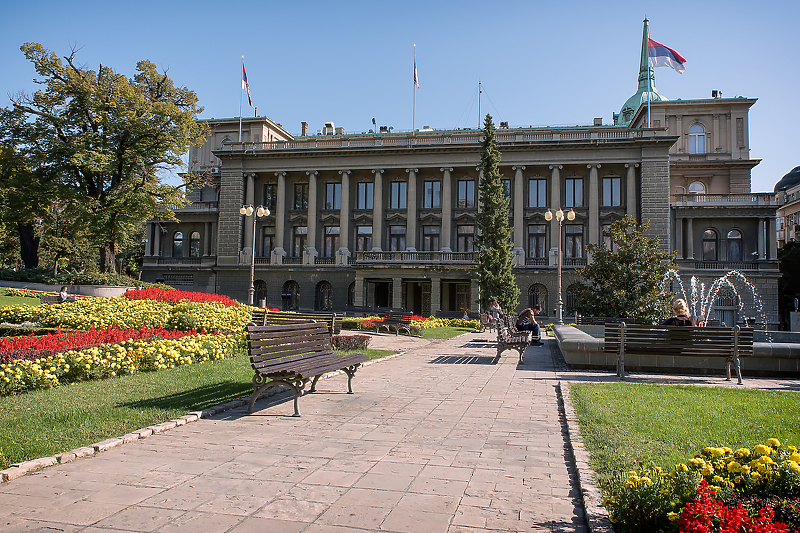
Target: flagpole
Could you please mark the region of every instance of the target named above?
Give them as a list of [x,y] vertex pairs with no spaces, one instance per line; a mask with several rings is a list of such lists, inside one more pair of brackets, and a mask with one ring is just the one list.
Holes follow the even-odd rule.
[[412,113],[412,135],[415,135],[415,112],[416,90],[417,79],[416,62],[416,44],[413,45],[414,51],[414,79],[412,85],[413,96]]
[[[242,138],[242,102],[244,86],[243,81],[243,76],[240,82],[241,87],[240,90],[240,98],[239,129],[238,142],[241,142]],[[243,54],[242,56],[242,65],[244,70]]]

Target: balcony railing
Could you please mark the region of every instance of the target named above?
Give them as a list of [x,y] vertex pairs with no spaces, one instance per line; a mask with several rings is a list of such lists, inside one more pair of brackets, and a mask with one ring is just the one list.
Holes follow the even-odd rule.
[[563,263],[564,266],[586,266],[587,262],[587,258],[564,258]]
[[218,212],[219,201],[214,201],[212,202],[193,202],[183,207],[175,209],[175,212],[185,213],[192,212]]
[[548,259],[546,258],[526,258],[525,262],[526,266],[547,266],[548,264]]
[[283,258],[283,264],[299,265],[302,264],[302,257],[294,257],[286,256],[284,257]]
[[760,269],[759,262],[752,261],[748,262],[742,261],[696,261],[694,264],[694,268],[700,270],[711,270],[730,271],[734,270],[741,271],[756,271]]
[[463,264],[475,263],[476,259],[476,252],[452,252],[430,251],[371,251],[369,252],[357,252],[356,263],[440,263]]
[[333,257],[315,257],[314,259],[314,263],[318,265],[331,265],[335,264],[335,258]]
[[677,206],[741,206],[745,205],[758,206],[777,206],[776,195],[773,193],[735,193],[723,194],[687,193],[685,194],[674,194],[670,196],[670,204]]
[[202,261],[199,257],[184,258],[168,257],[156,257],[157,263],[159,265],[200,265]]

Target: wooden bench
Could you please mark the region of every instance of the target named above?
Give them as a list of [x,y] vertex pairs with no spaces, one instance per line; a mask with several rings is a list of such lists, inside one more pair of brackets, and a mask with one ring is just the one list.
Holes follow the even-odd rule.
[[[526,348],[534,340],[533,332],[527,331],[519,331],[516,327],[516,316],[501,314],[497,320],[497,354],[494,362],[498,362],[502,352],[508,349],[513,349],[518,351],[519,355],[519,364],[523,363],[523,355]],[[537,336],[536,341],[541,340]]]
[[[49,305],[62,303],[59,294],[54,295],[48,294],[42,294],[40,297],[40,303]],[[75,302],[75,295],[68,295],[66,302]]]
[[327,324],[332,335],[339,334],[342,328],[343,315],[335,313],[302,313],[282,311],[269,311],[265,309],[255,309],[252,315],[252,321],[257,324],[264,325],[276,325],[300,323],[315,322],[321,322]]
[[753,356],[753,329],[736,327],[661,326],[631,325],[621,323],[606,323],[605,328],[604,351],[617,354],[617,374],[621,379],[625,376],[624,364],[625,354],[653,355],[654,354],[677,357],[688,356],[703,358],[722,357],[726,358],[726,379],[731,380],[731,366],[735,365],[738,380],[738,384],[742,384],[740,361],[741,356]]
[[618,323],[623,322],[627,324],[635,324],[635,318],[623,318],[601,317],[576,315],[576,325],[604,325],[607,323]]
[[255,402],[266,389],[278,386],[285,386],[294,392],[294,416],[299,416],[298,401],[308,381],[312,382],[309,392],[315,392],[318,379],[324,374],[333,371],[342,370],[348,375],[348,394],[352,394],[352,379],[359,366],[369,358],[361,354],[340,355],[333,353],[331,345],[331,335],[326,324],[319,322],[305,322],[307,323],[259,326],[251,323],[247,327],[250,360],[255,373],[253,378],[254,392],[249,401],[249,412],[253,412]]
[[493,332],[496,328],[495,321],[491,319],[491,315],[487,313],[480,313],[480,320],[482,331],[488,330]]
[[388,334],[392,328],[395,328],[396,335],[399,335],[400,329],[403,329],[410,335],[412,316],[412,312],[389,312],[378,315],[384,320],[381,322],[376,322],[376,332],[385,327]]

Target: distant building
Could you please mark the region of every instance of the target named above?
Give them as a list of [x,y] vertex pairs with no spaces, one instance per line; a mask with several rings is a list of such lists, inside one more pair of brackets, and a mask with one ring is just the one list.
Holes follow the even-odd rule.
[[777,240],[779,248],[790,242],[800,242],[800,166],[798,166],[784,176],[776,185],[774,191],[777,196],[778,205],[777,216]]
[[[208,120],[212,136],[189,155],[190,170],[208,173],[212,185],[187,193],[192,205],[177,211],[180,223],[157,219],[150,223],[142,279],[159,280],[181,288],[221,293],[247,301],[251,256],[255,252],[255,302],[285,309],[344,310],[347,306],[396,307],[427,316],[442,311],[476,310],[479,296],[473,243],[477,211],[481,131],[474,129],[395,132],[387,128],[353,135],[329,122],[317,133],[292,137],[279,125],[264,117],[243,119],[242,142],[238,141],[239,119]],[[561,226],[565,310],[568,316],[574,307],[573,286],[578,280],[577,270],[591,260],[585,245],[603,242],[602,230],[628,213],[639,221],[650,221],[650,234],[659,237],[663,249],[676,251],[682,278],[695,276],[709,282],[734,268],[744,273],[761,294],[768,322],[777,323],[776,194],[750,192],[750,170],[760,162],[749,158],[748,113],[756,99],[714,97],[696,100],[669,100],[657,93],[652,69],[646,65],[648,27],[645,23],[638,92],[626,102],[612,126],[597,118],[590,127],[500,128],[496,134],[510,203],[515,257],[514,273],[521,291],[521,307],[541,304],[545,316],[555,316],[559,224],[543,218],[547,209],[575,209],[576,219]],[[752,317],[750,301],[741,313],[737,295],[724,287],[719,294],[718,316],[729,324]],[[255,221],[238,213],[242,205],[266,206],[271,214]]]

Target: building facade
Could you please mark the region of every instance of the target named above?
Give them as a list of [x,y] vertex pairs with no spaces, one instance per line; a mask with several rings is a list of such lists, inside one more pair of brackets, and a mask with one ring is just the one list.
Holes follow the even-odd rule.
[[[293,137],[267,118],[245,119],[241,143],[238,139],[239,119],[210,120],[210,139],[189,154],[190,171],[208,173],[209,186],[187,193],[192,204],[176,212],[181,222],[155,220],[150,223],[142,279],[163,281],[180,288],[222,293],[247,302],[251,267],[254,263],[255,303],[286,309],[342,310],[349,306],[395,307],[426,316],[441,311],[477,310],[479,297],[473,241],[477,214],[481,131],[473,129],[347,134],[329,122],[316,134]],[[743,272],[760,293],[767,322],[777,323],[777,280],[775,194],[750,192],[750,171],[759,161],[750,159],[747,117],[754,99],[666,100],[662,95],[630,113],[631,101],[642,101],[641,91],[655,90],[651,70],[643,59],[637,95],[627,101],[614,126],[597,119],[592,127],[500,128],[496,135],[510,207],[515,259],[514,271],[521,293],[521,308],[539,303],[545,316],[556,316],[558,250],[564,255],[562,288],[567,316],[574,306],[572,285],[578,281],[577,270],[591,260],[585,245],[603,243],[603,229],[627,214],[650,223],[650,234],[658,237],[664,250],[676,251],[681,277],[712,281],[733,269]],[[724,288],[720,296],[726,322],[739,322],[754,315]],[[544,220],[546,210],[574,209],[574,221]],[[240,215],[240,209],[247,205],[270,210],[264,217]]]

